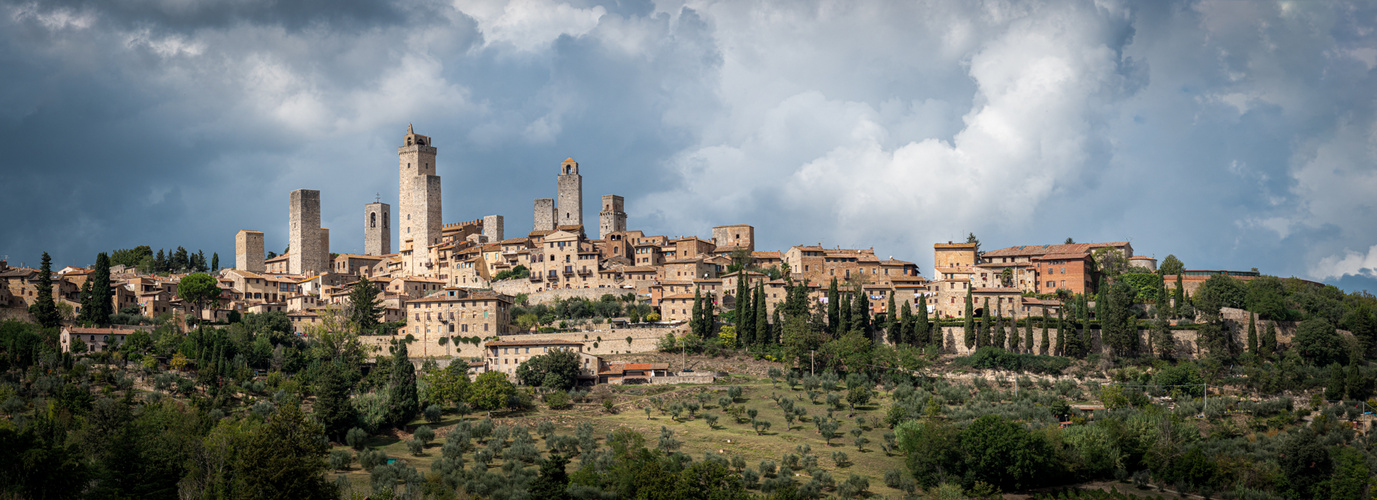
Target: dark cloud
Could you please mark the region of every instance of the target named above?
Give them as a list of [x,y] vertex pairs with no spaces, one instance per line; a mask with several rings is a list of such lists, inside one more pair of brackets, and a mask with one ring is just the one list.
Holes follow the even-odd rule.
[[1377,228],[1370,224],[1376,189],[1377,6],[1368,3],[1090,2],[880,4],[847,8],[804,2],[614,2],[541,0],[428,2],[167,1],[0,3],[0,178],[0,210],[17,215],[0,227],[0,254],[30,264],[46,249],[61,263],[88,264],[96,252],[141,244],[202,248],[230,261],[235,230],[264,229],[270,250],[285,246],[287,192],[300,188],[320,189],[335,251],[361,251],[358,209],[376,195],[395,204],[397,185],[394,150],[408,122],[437,141],[448,221],[504,214],[509,235],[529,229],[532,198],[554,196],[556,165],[570,155],[584,164],[586,220],[594,220],[600,194],[626,195],[631,226],[657,234],[706,234],[713,224],[753,222],[763,246],[782,249],[798,243],[860,246],[929,266],[931,243],[978,233],[988,246],[1130,238],[1143,254],[1176,254],[1194,268],[1250,268],[1371,289]]

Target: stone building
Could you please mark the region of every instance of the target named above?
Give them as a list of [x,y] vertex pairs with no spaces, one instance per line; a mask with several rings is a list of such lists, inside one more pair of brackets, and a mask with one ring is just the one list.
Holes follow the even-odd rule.
[[478,337],[482,338],[509,333],[511,329],[510,310],[512,306],[512,297],[488,291],[481,291],[453,288],[446,288],[423,298],[406,301],[404,307],[406,326],[398,334],[412,336],[425,346],[422,350],[433,354],[440,354],[445,349],[437,343],[441,337]]
[[712,228],[712,242],[715,246],[716,252],[720,254],[729,253],[739,249],[754,253],[754,230],[753,226],[745,224],[719,226]]
[[602,209],[600,212],[599,239],[605,239],[611,234],[615,232],[622,232],[626,231],[627,214],[624,210],[624,197],[617,195],[604,195],[602,198]]
[[391,254],[390,208],[389,204],[378,202],[365,205],[364,224],[364,236],[365,240],[364,255],[377,256]]
[[298,189],[290,193],[289,220],[289,246],[287,270],[288,274],[306,274],[327,271],[329,264],[321,257],[328,254],[328,249],[322,249],[323,237],[321,230],[320,194],[319,190]]
[[582,342],[550,339],[545,340],[505,340],[491,341],[484,344],[484,355],[485,371],[505,373],[510,380],[515,381],[515,373],[520,364],[532,357],[546,354],[558,350],[570,350],[579,356],[579,378],[582,383],[591,383],[595,380],[601,364],[601,359],[597,356],[586,353]]
[[398,148],[399,162],[399,181],[401,210],[399,214],[399,240],[402,244],[404,256],[408,257],[404,262],[405,272],[412,274],[422,274],[427,268],[430,256],[428,247],[440,243],[443,226],[441,200],[441,179],[436,173],[436,161],[437,149],[433,146],[429,137],[413,133],[413,127],[409,124],[402,146]]
[[575,225],[583,225],[582,184],[582,178],[579,172],[579,164],[571,158],[567,158],[561,165],[561,172],[558,177],[558,226]]
[[235,269],[259,273],[265,272],[265,264],[264,235],[261,231],[241,230],[236,235],[235,242],[236,248],[236,262]]

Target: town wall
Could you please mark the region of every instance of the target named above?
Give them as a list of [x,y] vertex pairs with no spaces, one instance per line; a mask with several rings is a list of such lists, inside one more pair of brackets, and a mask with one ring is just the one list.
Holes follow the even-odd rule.
[[236,234],[236,260],[235,269],[258,273],[265,272],[264,234],[260,231],[242,230]]

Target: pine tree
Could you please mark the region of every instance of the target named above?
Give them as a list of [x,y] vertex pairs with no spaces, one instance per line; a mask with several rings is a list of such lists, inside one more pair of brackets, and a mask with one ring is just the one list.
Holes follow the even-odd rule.
[[972,349],[976,346],[977,340],[977,336],[974,324],[974,313],[972,300],[972,289],[968,286],[965,301],[965,306],[963,326],[963,342],[967,349]]
[[29,309],[38,324],[44,327],[55,327],[60,326],[61,318],[52,295],[52,282],[51,259],[47,252],[43,252],[37,286],[35,302]]
[[758,283],[755,290],[752,310],[755,316],[754,341],[756,345],[764,345],[770,342],[771,336],[770,332],[771,328],[768,322],[768,316],[764,288],[763,290],[763,281]]
[[401,340],[393,352],[392,369],[389,392],[389,414],[391,423],[396,427],[401,428],[411,421],[419,411],[419,404],[414,366],[410,362],[407,350],[407,342]]
[[1248,350],[1247,351],[1255,355],[1260,355],[1259,350],[1258,335],[1255,323],[1255,314],[1249,313],[1249,323],[1247,336]]
[[889,293],[886,311],[886,324],[885,329],[888,340],[892,345],[899,345],[902,341],[902,332],[900,328],[898,311],[894,299],[893,293]]
[[316,399],[313,409],[315,420],[323,425],[327,437],[337,442],[344,442],[345,434],[354,424],[356,419],[355,410],[349,399],[348,393],[350,389],[342,368],[339,363],[331,362],[326,364],[316,384]]
[[838,283],[835,277],[832,277],[827,293],[828,304],[827,311],[828,325],[833,335],[840,335],[844,329],[841,327],[842,315],[839,303],[841,299],[838,289]]
[[1041,310],[1041,324],[1042,330],[1041,335],[1041,339],[1039,347],[1039,354],[1044,355],[1049,354],[1050,344],[1048,324],[1049,318],[1048,318],[1045,306]]
[[358,327],[358,331],[364,334],[372,334],[377,328],[385,308],[378,298],[380,291],[367,277],[362,277],[352,288],[349,295],[349,320]]

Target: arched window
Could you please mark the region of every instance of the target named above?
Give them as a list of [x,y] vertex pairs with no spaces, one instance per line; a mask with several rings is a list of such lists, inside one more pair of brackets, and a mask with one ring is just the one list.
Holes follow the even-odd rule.
[[370,213],[370,228],[376,228],[377,224],[377,214],[375,211],[374,213]]

